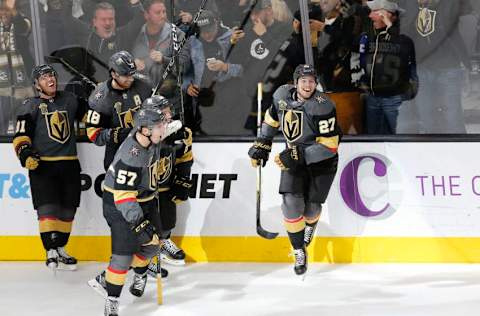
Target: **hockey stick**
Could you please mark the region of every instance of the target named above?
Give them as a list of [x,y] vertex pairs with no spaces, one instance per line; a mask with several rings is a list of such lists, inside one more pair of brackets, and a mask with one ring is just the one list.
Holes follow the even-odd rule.
[[[257,166],[256,181],[256,228],[257,234],[264,238],[269,239],[273,239],[278,236],[278,232],[271,232],[267,231],[262,227],[261,222],[261,172],[263,161]],[[262,122],[261,118],[262,102],[262,84],[260,81],[257,86],[257,137],[259,137],[261,133],[261,126]]]
[[159,248],[157,262],[157,276],[156,274],[157,281],[156,279],[157,285],[157,304],[159,305],[163,305],[163,294],[162,277],[161,268],[160,249],[161,245],[159,245]]
[[157,94],[158,90],[163,82],[170,73],[172,69],[175,64],[176,57],[179,57],[180,54],[192,32],[206,4],[207,0],[202,0],[202,2],[199,9],[193,18],[189,29],[186,33],[182,40],[178,43],[177,52],[170,60],[165,69],[159,81],[152,91],[152,96]]
[[[248,22],[250,17],[253,10],[257,4],[258,0],[256,0],[251,3],[249,8],[242,21],[238,27],[238,30],[243,30],[245,26]],[[231,44],[228,51],[227,52],[225,59],[227,61],[234,48],[236,44],[232,43]]]
[[63,65],[70,71],[81,78],[82,80],[91,85],[95,87],[98,85],[85,75],[83,74],[74,67],[71,65],[64,59],[60,57],[52,56],[45,56],[45,59],[47,63],[56,62],[60,63]]

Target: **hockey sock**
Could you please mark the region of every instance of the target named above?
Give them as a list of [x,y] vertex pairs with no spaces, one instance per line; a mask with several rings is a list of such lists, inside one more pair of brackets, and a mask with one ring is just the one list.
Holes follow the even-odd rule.
[[106,271],[106,284],[108,296],[119,297],[121,293],[123,286],[124,285],[128,270],[116,270],[112,268],[109,266]]
[[70,233],[64,233],[60,232],[59,234],[58,232],[58,237],[56,243],[56,247],[64,247],[68,242],[68,238],[69,240]]
[[304,238],[305,220],[303,216],[294,219],[290,219],[284,218],[284,223],[291,243],[294,249],[299,249],[304,247]]
[[301,230],[301,231],[294,233],[292,233],[288,232],[289,239],[292,245],[293,249],[300,249],[304,248],[304,230]]
[[149,259],[139,254],[134,254],[131,264],[131,266],[135,272],[135,273],[142,274],[146,272],[148,267]]
[[56,238],[52,238],[57,235],[54,235],[59,233],[55,232],[41,232],[40,235],[42,242],[44,248],[48,251],[48,250],[56,248],[55,242],[56,244]]
[[148,265],[144,267],[137,267],[133,268],[134,272],[137,274],[143,275],[148,269]]

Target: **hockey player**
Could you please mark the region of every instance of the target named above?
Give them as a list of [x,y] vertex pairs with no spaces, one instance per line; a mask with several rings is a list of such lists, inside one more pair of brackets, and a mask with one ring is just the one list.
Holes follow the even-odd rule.
[[158,212],[155,194],[157,190],[158,180],[166,171],[160,155],[161,147],[160,143],[166,136],[168,121],[165,115],[157,105],[155,98],[149,98],[144,101],[142,108],[135,114],[135,132],[130,134],[120,147],[107,171],[104,183],[103,206],[103,213],[111,229],[112,255],[106,273],[106,286],[107,296],[105,306],[105,316],[118,315],[119,297],[121,293],[129,267],[133,267],[135,273],[133,283],[130,288],[130,292],[136,296],[142,296],[145,288],[147,277],[146,273],[149,259],[158,252],[159,240],[157,233],[152,223],[152,216]]
[[[161,241],[161,259],[166,263],[174,265],[185,265],[185,252],[174,243],[170,238],[171,232],[176,224],[176,213],[177,205],[187,200],[189,196],[192,185],[190,177],[193,162],[192,143],[192,131],[187,127],[182,127],[181,129],[166,138],[164,142],[165,148],[169,148],[169,153],[165,152],[165,156],[169,157],[165,162],[171,162],[171,174],[168,178],[160,179],[159,196],[160,209]],[[165,97],[160,105],[164,109],[173,117],[174,113],[173,106]],[[150,265],[149,269],[157,266],[155,265]]]
[[65,91],[57,91],[57,73],[48,63],[34,67],[32,74],[33,84],[38,93],[37,97],[27,98],[17,112],[16,130],[13,141],[14,150],[20,161],[22,166],[28,169],[33,205],[38,215],[40,235],[44,247],[47,253],[46,265],[50,268],[55,269],[75,270],[77,260],[66,252],[64,248],[68,241],[77,207],[79,206],[81,192],[80,165],[77,155],[76,140],[74,129],[74,119],[80,120],[85,113],[85,105],[79,102],[73,94]]
[[143,101],[151,95],[152,91],[152,85],[143,79],[133,78],[137,70],[132,55],[126,51],[120,51],[112,55],[109,61],[109,65],[111,78],[99,84],[89,97],[89,109],[87,117],[87,135],[90,141],[100,146],[106,146],[105,150],[104,165],[105,171],[109,166],[118,148],[130,131],[133,126],[133,115],[140,107]]
[[307,248],[313,238],[315,229],[321,213],[322,205],[326,199],[337,169],[338,156],[337,151],[341,135],[341,131],[337,124],[335,105],[322,93],[316,90],[317,82],[317,76],[313,66],[302,64],[295,69],[294,78],[295,85],[283,85],[274,92],[273,105],[267,110],[260,133],[248,153],[252,160],[252,166],[265,165],[271,150],[272,140],[279,127],[286,140],[287,148],[275,157],[274,161],[282,169],[279,192],[283,195],[282,210],[286,229],[293,248],[295,259],[294,271],[298,275],[304,275],[307,270]]

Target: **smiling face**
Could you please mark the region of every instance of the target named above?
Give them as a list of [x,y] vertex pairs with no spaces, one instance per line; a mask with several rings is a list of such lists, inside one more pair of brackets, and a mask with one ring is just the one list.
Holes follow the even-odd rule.
[[51,73],[46,73],[40,76],[36,81],[36,88],[42,93],[48,96],[54,96],[57,90],[57,80],[54,74],[54,73],[49,72]]
[[112,77],[116,82],[119,88],[123,89],[127,89],[131,87],[132,83],[134,82],[134,78],[133,75],[120,75],[117,73],[113,71],[112,72]]
[[308,75],[299,78],[297,82],[297,94],[300,100],[306,100],[310,98],[313,94],[315,90],[317,84],[314,76]]
[[115,14],[114,10],[106,9],[97,9],[94,16],[93,21],[93,25],[98,36],[104,39],[110,38],[113,34],[116,26],[115,21]]

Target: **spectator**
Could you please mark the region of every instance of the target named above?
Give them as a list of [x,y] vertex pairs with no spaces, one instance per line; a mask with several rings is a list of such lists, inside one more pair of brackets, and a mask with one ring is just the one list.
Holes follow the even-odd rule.
[[325,91],[329,93],[329,97],[335,102],[337,111],[338,122],[341,128],[344,133],[355,134],[363,132],[363,104],[360,97],[360,92],[352,82],[352,64],[359,60],[359,55],[356,48],[361,31],[361,17],[356,14],[347,14],[348,10],[344,1],[338,0],[323,0],[319,2],[323,13],[324,19],[323,30],[320,24],[317,48],[319,57],[316,61]]
[[[172,22],[179,26],[182,31],[186,33],[189,29],[195,15],[199,9],[202,1],[200,0],[174,0],[175,12],[178,12],[174,18]],[[215,0],[207,0],[206,4],[204,9],[211,11],[218,15],[219,12],[217,4]],[[170,17],[170,10],[167,15]]]
[[[146,23],[144,24],[134,42],[132,51],[138,71],[150,77],[154,84],[160,81],[166,66],[170,61],[175,52],[173,48],[172,37],[172,30],[175,29],[176,41],[178,44],[185,36],[183,32],[172,24],[167,22],[167,17],[166,8],[164,0],[151,0],[145,7],[144,15]],[[176,68],[173,68],[170,76],[162,84],[160,88],[160,94],[164,96],[174,103],[177,113],[181,103],[177,87]],[[177,64],[181,70],[186,69],[190,62],[188,41],[180,53]]]
[[405,32],[411,37],[415,44],[417,54],[419,79],[422,85],[415,100],[417,107],[420,133],[466,133],[464,116],[461,99],[464,74],[464,68],[470,68],[470,59],[464,42],[460,34],[458,27],[460,17],[473,12],[469,0],[448,1],[442,0],[419,0],[417,1],[405,1],[405,7],[407,8],[405,28]]
[[275,21],[286,22],[290,22],[292,19],[292,13],[287,5],[284,0],[272,0],[272,8],[274,16]]
[[[272,5],[270,0],[259,0],[253,9],[250,16],[250,20],[245,27],[244,32],[237,32],[233,34],[231,40],[238,42],[232,52],[232,63],[237,63],[242,65],[244,69],[244,81],[246,85],[247,98],[248,98],[246,106],[250,103],[252,108],[244,127],[256,134],[257,98],[257,83],[262,80],[266,72],[284,41],[289,35],[290,29],[288,24],[280,22],[274,20]],[[263,94],[262,111],[263,113],[271,103],[274,89]],[[239,39],[242,35],[243,38]]]
[[129,0],[132,10],[134,10],[134,19],[124,26],[120,28],[116,27],[114,6],[107,2],[101,2],[96,5],[91,25],[77,19],[71,15],[71,3],[67,5],[68,2],[62,4],[59,10],[54,11],[49,9],[50,14],[61,14],[62,19],[61,23],[62,31],[67,33],[68,44],[76,44],[86,48],[105,66],[100,72],[97,68],[96,81],[106,80],[109,74],[106,66],[110,57],[116,52],[123,49],[127,50],[131,48],[132,41],[137,35],[144,21],[139,0]]
[[[16,0],[9,1],[2,1],[0,8],[0,56],[3,61],[0,67],[0,135],[4,135],[8,133],[9,125],[13,128],[14,111],[26,97],[34,96],[29,75],[33,67],[33,57],[29,49],[29,36],[31,32],[31,21],[16,10]],[[13,129],[9,132],[13,133]]]
[[371,11],[369,16],[377,35],[375,37],[363,34],[360,40],[360,50],[362,65],[365,72],[363,87],[367,93],[366,102],[366,126],[368,134],[396,134],[397,120],[400,105],[404,99],[411,98],[415,93],[418,83],[416,73],[415,50],[412,40],[399,32],[399,13],[403,12],[396,3],[386,0],[374,0],[366,2]]
[[231,102],[232,99],[238,100],[238,93],[244,91],[240,87],[241,81],[237,79],[242,75],[242,65],[229,63],[226,59],[230,46],[231,31],[220,24],[215,14],[207,10],[202,12],[197,23],[199,30],[199,36],[191,36],[191,43],[192,69],[191,78],[184,78],[187,83],[187,100],[188,108],[191,108],[192,117],[187,121],[187,125],[192,124],[194,132],[199,133],[204,132],[200,128],[200,118],[198,106],[204,106],[204,128],[207,128],[207,133],[221,134],[227,131],[234,133],[241,130],[238,121],[238,111],[242,112],[242,108],[238,106],[238,102]]
[[234,0],[236,1],[228,0],[217,0],[220,18],[222,22],[222,24],[226,26],[231,28],[240,26],[249,7],[250,1],[248,0]]

